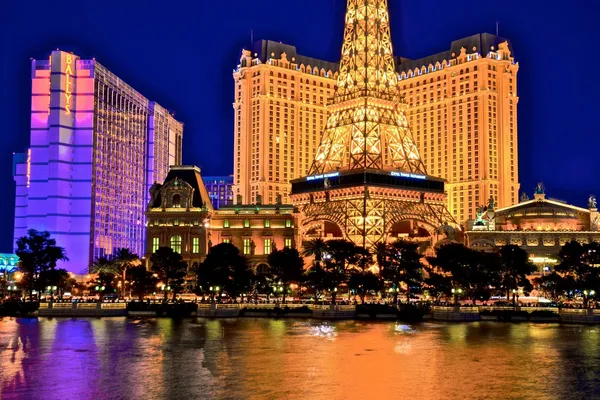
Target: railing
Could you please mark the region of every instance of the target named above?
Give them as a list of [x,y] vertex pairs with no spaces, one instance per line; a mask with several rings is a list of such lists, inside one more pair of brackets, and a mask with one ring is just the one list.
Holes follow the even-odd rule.
[[40,303],[39,305],[39,309],[48,309],[49,307],[49,303]]
[[211,304],[209,303],[199,303],[197,305],[199,310],[200,309],[209,309],[211,308]]
[[276,307],[276,305],[274,304],[266,303],[262,303],[254,304],[251,303],[247,304],[243,304],[242,307],[250,310],[255,309],[253,310],[264,309],[272,309]]
[[332,305],[310,305],[309,308],[313,310],[320,310],[327,311],[331,310]]
[[352,305],[336,305],[335,308],[336,311],[356,311],[356,306]]
[[584,315],[588,313],[588,310],[586,309],[565,308],[564,308],[560,309],[560,311],[561,314],[582,314]]
[[97,309],[97,303],[77,303],[77,308],[80,309]]
[[217,302],[216,307],[216,309],[238,309],[240,308],[240,304],[218,304]]
[[73,308],[73,304],[71,303],[53,303],[52,305],[52,309],[71,309]]
[[523,311],[530,313],[537,311],[547,311],[559,313],[559,308],[557,307],[520,307],[520,310]]
[[435,312],[458,312],[456,311],[467,313],[472,313],[479,312],[479,307],[474,306],[468,307],[470,306],[462,306],[458,307],[452,306],[433,306],[432,309]]
[[310,307],[310,305],[308,304],[294,303],[290,303],[292,304],[280,304],[279,306],[280,308],[284,308],[287,307],[291,309],[294,308]]
[[101,303],[101,308],[104,309],[111,309],[115,310],[116,309],[121,310],[126,309],[127,305],[126,303]]

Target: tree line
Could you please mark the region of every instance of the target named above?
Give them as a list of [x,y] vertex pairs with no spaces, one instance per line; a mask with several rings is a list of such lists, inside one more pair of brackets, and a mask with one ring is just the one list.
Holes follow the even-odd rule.
[[[130,294],[142,299],[145,295],[162,291],[165,300],[183,292],[185,281],[192,282],[195,294],[216,301],[224,295],[247,302],[260,295],[281,297],[284,302],[290,294],[309,295],[317,300],[329,296],[334,303],[342,292],[358,297],[363,304],[367,296],[374,295],[391,298],[394,303],[420,295],[435,301],[454,300],[484,301],[495,295],[515,302],[519,295],[528,293],[535,287],[553,300],[582,298],[585,307],[600,292],[600,247],[599,243],[581,244],[575,241],[565,244],[558,254],[559,261],[553,271],[532,280],[528,278],[535,270],[526,250],[514,245],[508,245],[489,251],[478,251],[457,243],[450,242],[437,247],[434,256],[426,257],[420,253],[418,243],[405,240],[378,244],[370,251],[345,240],[332,240],[314,239],[306,243],[302,253],[292,248],[274,249],[267,259],[266,270],[255,271],[248,258],[232,244],[222,243],[210,248],[205,260],[193,269],[188,268],[181,255],[168,247],[160,247],[149,259],[151,267],[148,271],[139,258],[128,249],[119,249],[112,256],[98,258],[90,268],[96,279],[81,289],[97,293],[102,296],[108,293]],[[34,289],[43,292],[48,285],[63,288],[69,285],[68,272],[56,268],[58,261],[68,259],[64,249],[58,246],[48,233],[30,230],[27,235],[17,241],[17,254],[20,259],[19,267],[23,276],[21,284],[30,294]],[[305,256],[313,260],[305,267]]]

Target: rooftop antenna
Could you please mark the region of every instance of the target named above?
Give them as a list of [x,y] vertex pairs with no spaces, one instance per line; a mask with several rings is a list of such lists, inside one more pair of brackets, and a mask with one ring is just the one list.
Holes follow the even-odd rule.
[[500,22],[496,21],[496,36],[499,36],[499,23]]

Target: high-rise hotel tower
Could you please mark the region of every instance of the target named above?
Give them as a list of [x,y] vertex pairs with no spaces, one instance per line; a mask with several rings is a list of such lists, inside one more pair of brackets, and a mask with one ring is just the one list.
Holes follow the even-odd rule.
[[32,89],[30,146],[25,156],[15,155],[16,204],[14,238],[23,237],[28,229],[48,230],[61,246],[66,248],[69,260],[64,267],[74,272],[85,272],[95,258],[113,253],[115,249],[125,247],[137,254],[144,254],[145,210],[149,201],[149,189],[154,182],[161,182],[166,178],[169,166],[181,164],[183,124],[174,119],[170,113],[156,103],[150,101],[94,60],[84,60],[74,54],[56,50],[47,60],[33,60],[32,65]]
[[327,121],[326,104],[333,95],[338,65],[297,54],[295,47],[270,41],[259,41],[252,46],[252,50],[244,50],[238,67],[234,72],[235,87],[234,114],[234,200],[240,196],[244,205],[259,202],[274,204],[279,196],[284,203],[289,203],[288,196],[291,190],[290,180],[307,175],[320,142],[321,136]]
[[[473,216],[476,205],[485,204],[493,197],[498,208],[516,203],[518,198],[517,106],[518,100],[516,88],[518,65],[513,58],[510,44],[506,39],[488,34],[478,34],[451,42],[450,50],[417,60],[398,57],[396,61],[400,91],[408,106],[405,113],[419,152],[429,174],[446,179],[449,212],[461,224]],[[333,96],[339,65],[298,55],[295,47],[269,41],[256,42],[251,50],[243,50],[240,63],[234,72],[235,88],[235,115],[234,196],[240,194],[244,203],[255,203],[259,194],[265,203],[272,203],[279,194],[286,203],[290,189],[289,180],[307,175],[326,123],[326,106]]]
[[479,34],[452,42],[450,50],[418,60],[399,59],[397,69],[400,77],[399,84],[408,107],[406,114],[422,159],[429,173],[447,179],[448,207],[454,218],[461,224],[473,217],[477,206],[488,204],[489,199],[493,198],[497,207],[506,207],[518,202],[519,183],[518,176],[517,107],[518,100],[516,86],[518,65],[514,60],[509,42],[505,39],[489,34]]

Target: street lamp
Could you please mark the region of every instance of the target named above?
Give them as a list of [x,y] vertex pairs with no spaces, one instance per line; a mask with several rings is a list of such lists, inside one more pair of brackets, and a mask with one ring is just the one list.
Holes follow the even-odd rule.
[[56,286],[47,286],[46,288],[47,292],[49,292],[51,297],[51,301],[53,301],[53,296],[55,289],[56,291]]
[[458,296],[462,294],[463,292],[464,291],[460,288],[452,288],[451,291],[454,297],[454,302],[457,303],[458,303]]

